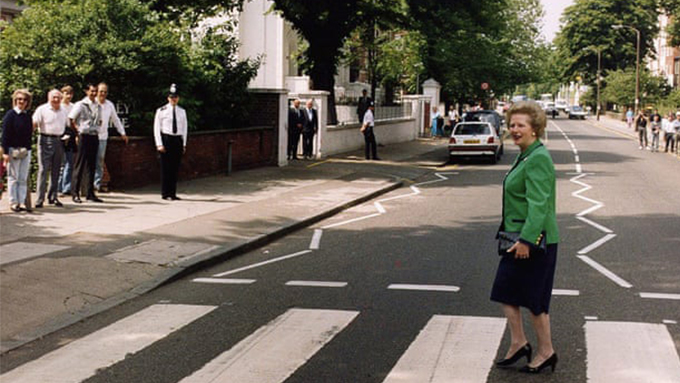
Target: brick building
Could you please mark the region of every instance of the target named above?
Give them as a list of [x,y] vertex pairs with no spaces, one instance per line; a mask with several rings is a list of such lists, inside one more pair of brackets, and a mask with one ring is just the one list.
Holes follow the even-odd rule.
[[667,15],[660,14],[659,21],[660,32],[654,43],[657,54],[655,58],[648,61],[648,66],[652,74],[664,77],[671,86],[675,88],[680,87],[680,47],[676,46],[670,46],[668,43],[668,35],[666,32],[670,19]]

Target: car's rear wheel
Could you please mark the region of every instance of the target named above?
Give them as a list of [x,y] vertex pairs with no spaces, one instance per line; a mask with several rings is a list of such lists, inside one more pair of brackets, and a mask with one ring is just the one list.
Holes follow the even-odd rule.
[[492,164],[497,164],[497,163],[499,159],[499,158],[498,154],[495,154],[490,157],[490,159]]

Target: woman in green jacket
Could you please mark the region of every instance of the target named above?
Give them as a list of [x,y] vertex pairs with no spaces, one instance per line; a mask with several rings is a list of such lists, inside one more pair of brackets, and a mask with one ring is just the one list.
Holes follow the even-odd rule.
[[[511,137],[521,151],[503,183],[503,217],[500,231],[519,233],[519,238],[501,258],[490,298],[502,304],[504,313],[508,320],[511,336],[511,344],[504,358],[496,362],[497,367],[509,366],[526,356],[528,364],[519,371],[537,373],[548,367],[555,369],[557,357],[553,348],[550,333],[549,305],[552,291],[559,237],[556,219],[556,182],[553,162],[548,151],[538,138],[544,135],[546,123],[545,113],[536,102],[517,102],[509,109],[506,116]],[[531,321],[538,340],[538,349],[532,359],[532,349],[524,333],[520,307],[529,308],[531,315]],[[548,249],[541,252],[538,246],[544,239]]]

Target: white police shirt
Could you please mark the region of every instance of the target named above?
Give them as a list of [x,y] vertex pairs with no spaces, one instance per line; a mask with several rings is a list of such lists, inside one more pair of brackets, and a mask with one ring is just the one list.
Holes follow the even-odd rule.
[[173,106],[169,103],[157,109],[154,121],[154,137],[156,146],[163,146],[161,134],[181,136],[183,140],[183,146],[186,146],[188,128],[188,124],[185,110],[179,106],[174,106],[177,123],[177,132],[173,134]]

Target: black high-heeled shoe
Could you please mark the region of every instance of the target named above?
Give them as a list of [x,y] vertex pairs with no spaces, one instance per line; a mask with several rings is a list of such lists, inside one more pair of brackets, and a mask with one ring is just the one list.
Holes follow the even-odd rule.
[[530,362],[532,352],[532,348],[530,344],[526,343],[523,347],[518,350],[509,358],[499,360],[495,362],[496,366],[502,367],[506,367],[511,365],[515,363],[523,357],[527,357],[527,363]]
[[553,373],[555,370],[558,359],[556,353],[553,353],[553,355],[538,366],[536,367],[531,367],[527,365],[519,370],[521,372],[535,374],[540,373],[544,368],[551,367]]

